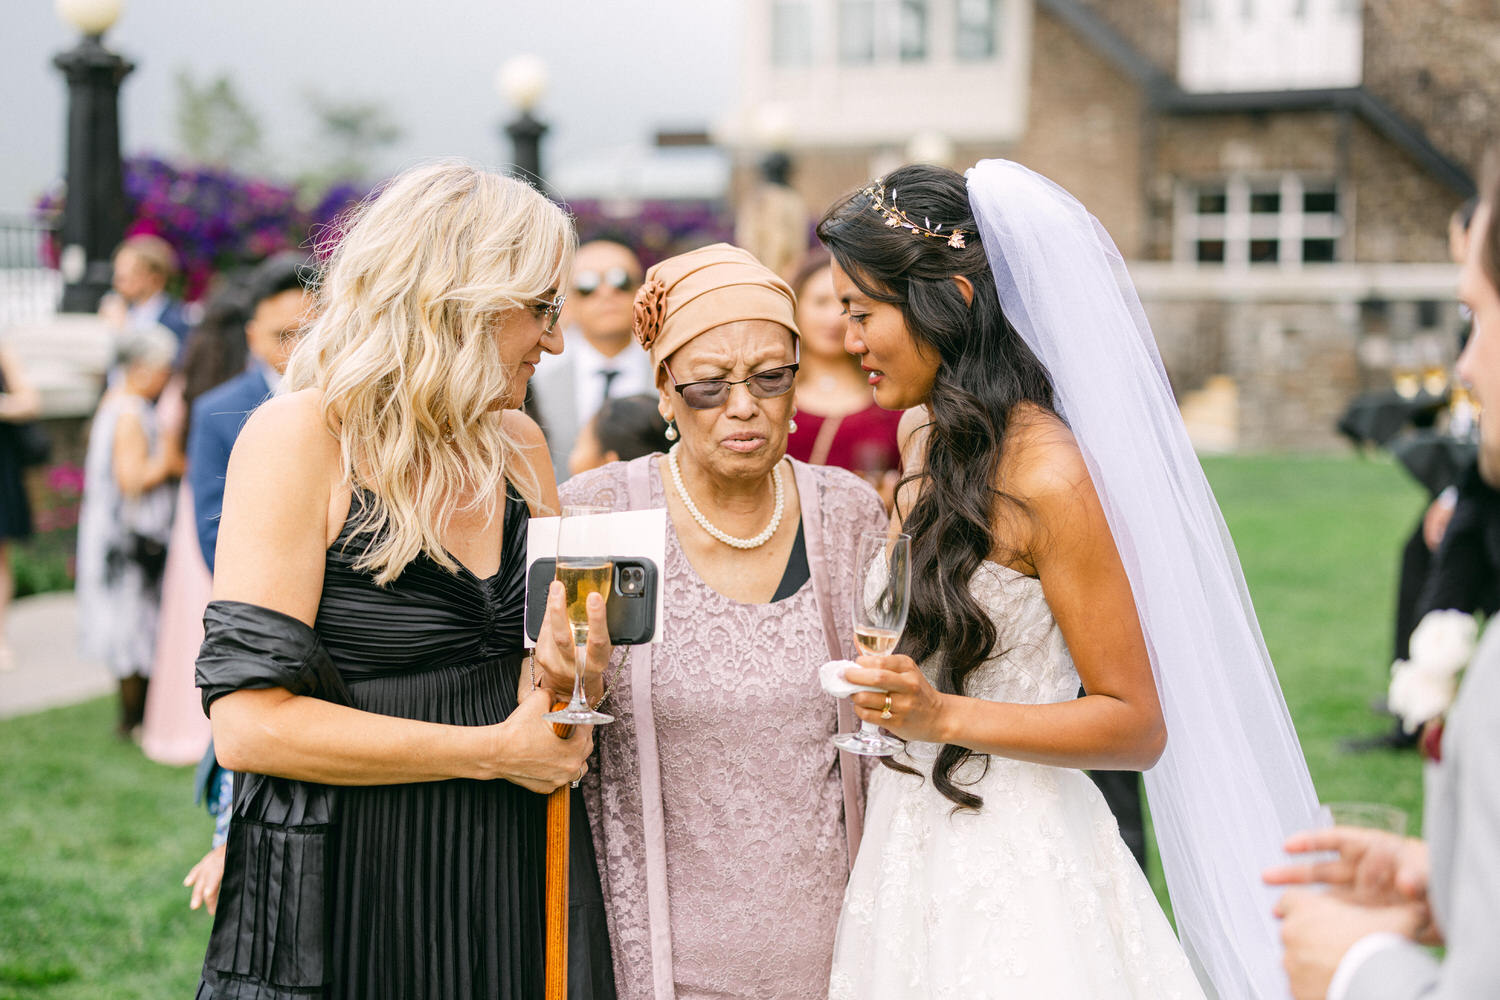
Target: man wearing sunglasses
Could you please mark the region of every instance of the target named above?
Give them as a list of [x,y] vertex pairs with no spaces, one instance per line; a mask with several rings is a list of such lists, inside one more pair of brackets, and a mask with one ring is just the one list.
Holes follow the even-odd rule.
[[555,468],[562,476],[577,437],[607,399],[654,391],[649,358],[632,338],[633,297],[642,280],[640,262],[629,248],[613,241],[599,240],[584,244],[578,250],[567,294],[567,306],[563,314],[565,351],[560,357],[546,357],[532,381],[535,407],[547,437]]

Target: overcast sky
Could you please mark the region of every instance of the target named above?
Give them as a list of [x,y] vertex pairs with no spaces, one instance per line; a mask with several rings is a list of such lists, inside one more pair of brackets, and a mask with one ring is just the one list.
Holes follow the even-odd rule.
[[[553,125],[545,154],[550,166],[574,157],[596,157],[613,147],[646,143],[658,128],[704,128],[730,111],[738,72],[740,0],[637,0],[621,4],[593,0],[448,0],[124,0],[123,14],[105,42],[138,64],[121,92],[123,151],[175,153],[173,78],[183,68],[202,80],[227,72],[260,121],[271,165],[290,175],[308,163],[304,150],[314,130],[303,95],[312,87],[339,99],[380,101],[405,134],[384,169],[439,155],[459,155],[492,165],[503,161],[497,125],[512,113],[494,89],[495,70],[512,55],[535,52],[548,63],[552,83],[538,113]],[[36,194],[62,174],[66,88],[49,60],[74,41],[77,32],[59,19],[52,0],[6,0],[0,54],[0,214],[26,210]]]

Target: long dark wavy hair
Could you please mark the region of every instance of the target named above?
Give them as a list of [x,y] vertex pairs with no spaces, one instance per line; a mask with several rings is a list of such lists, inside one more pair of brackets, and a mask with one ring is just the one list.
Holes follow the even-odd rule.
[[[916,164],[895,171],[878,182],[909,219],[946,232],[962,231],[964,247],[891,225],[863,190],[830,207],[816,229],[841,269],[869,298],[897,306],[916,345],[939,361],[929,398],[926,451],[920,470],[900,484],[920,483],[919,497],[909,511],[897,509],[912,540],[912,587],[910,613],[899,651],[937,664],[934,686],[944,693],[964,694],[968,677],[993,651],[998,635],[991,618],[970,592],[970,578],[998,544],[992,527],[998,510],[1007,506],[1024,515],[1025,502],[1005,491],[998,475],[1013,408],[1026,401],[1055,413],[1051,377],[1003,313],[988,260],[973,218],[963,177],[950,169]],[[933,768],[933,785],[959,808],[978,809],[983,800],[954,781],[953,773],[975,753],[961,746],[944,745]],[[954,276],[962,276],[974,285],[972,303],[966,301]]]

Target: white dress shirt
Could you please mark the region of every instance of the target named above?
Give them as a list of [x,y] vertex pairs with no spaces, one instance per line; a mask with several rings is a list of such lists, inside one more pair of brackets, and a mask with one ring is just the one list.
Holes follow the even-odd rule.
[[571,355],[575,406],[580,428],[593,417],[605,400],[606,371],[617,372],[609,382],[609,399],[654,391],[648,354],[633,342],[612,358],[604,355],[589,343],[580,332],[573,330],[565,339],[567,353]]
[[1335,971],[1326,995],[1326,1000],[1356,1000],[1347,996],[1355,974],[1362,963],[1375,953],[1387,947],[1404,944],[1408,940],[1400,935],[1390,932],[1376,932],[1359,939],[1345,954]]
[[163,292],[158,292],[156,295],[134,306],[129,307],[127,324],[130,329],[142,329],[157,324],[167,307],[169,300]]

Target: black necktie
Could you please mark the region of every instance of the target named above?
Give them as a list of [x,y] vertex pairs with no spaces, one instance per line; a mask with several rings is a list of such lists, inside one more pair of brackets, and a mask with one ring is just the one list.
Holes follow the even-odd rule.
[[608,369],[602,369],[599,374],[603,375],[604,385],[601,401],[608,401],[611,397],[611,389],[614,381],[620,373],[618,370]]

